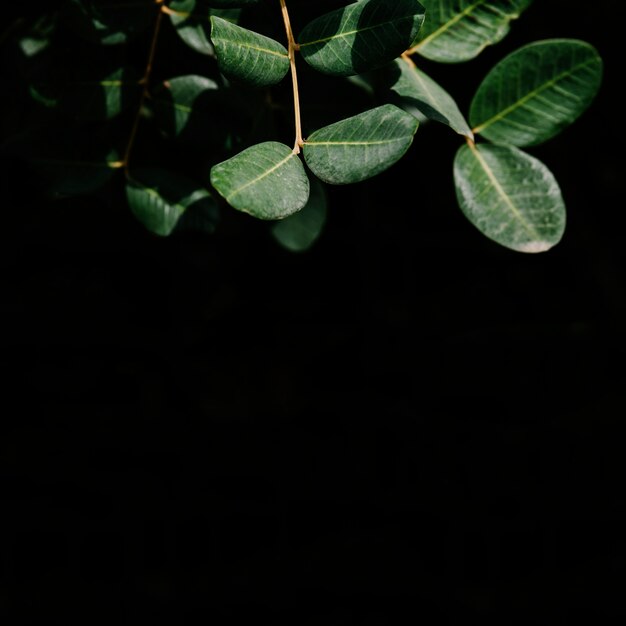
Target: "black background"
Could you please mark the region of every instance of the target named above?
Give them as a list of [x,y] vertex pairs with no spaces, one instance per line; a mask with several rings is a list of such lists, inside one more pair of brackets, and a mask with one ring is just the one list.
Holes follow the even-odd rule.
[[122,198],[106,202],[96,197],[47,202],[29,195],[29,180],[16,189],[17,166],[3,162],[1,243],[2,281],[2,433],[0,614],[7,625],[259,623],[282,624],[523,624],[622,623],[626,617],[625,372],[626,289],[623,244],[623,104],[617,91],[623,78],[623,44],[618,29],[626,17],[622,1],[537,0],[506,40],[469,65],[424,67],[456,96],[465,111],[482,75],[506,53],[537,38],[583,38],[597,47],[607,63],[603,89],[591,109],[560,137],[532,151],[556,173],[568,206],[568,226],[564,241],[548,253],[532,257],[508,251],[482,237],[457,210],[451,179],[451,162],[459,140],[434,123],[421,129],[407,158],[374,180],[332,191],[329,227],[312,251],[298,256],[281,250],[250,217],[228,214],[215,236],[181,235],[165,240],[148,234],[131,216]]

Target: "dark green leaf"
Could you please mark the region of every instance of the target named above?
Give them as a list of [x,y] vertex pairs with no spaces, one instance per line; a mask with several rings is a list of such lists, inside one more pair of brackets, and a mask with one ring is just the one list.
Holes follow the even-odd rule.
[[386,80],[388,87],[400,97],[402,101],[410,103],[426,118],[440,122],[449,126],[458,133],[473,139],[473,134],[467,122],[453,99],[443,88],[413,64],[410,59],[399,59],[386,69]]
[[462,146],[457,153],[454,166],[454,176],[459,204],[466,217],[486,236],[504,246],[520,252],[535,253],[547,251],[560,241],[564,231],[566,219],[565,207],[559,186],[553,175],[542,162],[512,146],[476,145]]
[[601,85],[603,64],[598,52],[589,44],[576,40],[557,39],[532,43],[512,53],[495,66],[481,84],[471,104],[470,119],[475,132],[494,142],[524,146],[537,145],[556,135],[575,121],[591,104]]
[[300,50],[304,59],[318,71],[328,74],[346,76],[357,74],[380,67],[390,62],[407,49],[415,39],[424,20],[424,7],[416,0],[362,0],[322,16],[309,23],[303,30],[299,38]]
[[314,178],[311,182],[311,190],[309,200],[303,209],[291,216],[279,221],[272,225],[271,231],[273,236],[280,245],[293,252],[303,252],[311,248],[322,232],[327,218],[327,199],[323,184],[318,180]]
[[132,212],[147,229],[160,236],[170,235],[185,213],[191,210],[202,213],[204,229],[211,231],[210,223],[215,227],[219,216],[217,206],[208,191],[194,181],[178,174],[160,169],[155,168],[134,170],[126,186],[126,195]]
[[285,218],[303,208],[307,203],[310,190],[309,181],[301,161],[288,146],[275,142],[266,142],[248,148],[230,159],[214,166],[211,171],[211,183],[230,205],[257,218],[272,220]]
[[87,135],[76,129],[50,128],[34,128],[14,138],[12,145],[4,148],[7,153],[17,156],[29,164],[38,175],[43,184],[44,191],[52,197],[65,197],[89,194],[106,184],[118,170],[122,168],[119,153],[97,135]]
[[531,4],[532,0],[421,0],[426,8],[426,19],[413,50],[419,53],[430,60],[447,63],[463,62],[472,59],[482,52],[485,47],[496,43],[503,39],[509,31],[511,21],[517,19],[524,10]]
[[289,70],[290,66],[288,51],[277,41],[231,23],[218,17],[212,16],[211,21],[212,25],[211,38],[214,45],[220,70],[227,78],[259,87],[276,84],[282,80]]
[[418,127],[418,119],[393,105],[387,104],[323,128],[313,133],[306,141],[304,147],[304,156],[307,164],[314,174],[327,183],[336,184],[344,184],[355,183],[374,176],[389,168],[403,156],[409,148]]
[[[175,0],[169,4],[171,22],[182,40],[191,48],[202,54],[213,56],[214,50],[210,38],[211,27],[210,18],[212,14],[236,23],[242,10],[236,8],[210,8],[206,1],[200,0]],[[218,6],[212,3],[213,6]]]
[[153,23],[159,9],[153,0],[68,0],[67,7],[67,23],[80,35],[92,42],[107,45],[115,45],[125,43],[142,32]]
[[[166,129],[168,135],[179,137],[189,135],[198,135],[193,131],[203,122],[211,121],[211,110],[206,104],[213,101],[219,90],[218,83],[203,76],[191,75],[177,77],[164,81],[160,87],[156,88],[152,103],[158,118]],[[200,133],[199,140],[206,141],[205,133]],[[201,106],[203,100],[207,100],[205,106]],[[194,127],[189,129],[190,124]],[[199,117],[205,118],[200,120]]]

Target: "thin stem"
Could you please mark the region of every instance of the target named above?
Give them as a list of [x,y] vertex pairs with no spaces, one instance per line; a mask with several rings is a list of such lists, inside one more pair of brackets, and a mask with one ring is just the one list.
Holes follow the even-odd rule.
[[139,103],[123,159],[124,169],[127,178],[129,178],[129,173],[130,159],[135,142],[145,102],[149,92],[149,84],[157,48],[157,44],[165,8],[164,3],[165,0],[155,0],[155,3],[160,7],[157,15],[146,66],[143,77],[140,79],[139,83],[142,87]]
[[297,71],[295,58],[295,54],[299,49],[299,45],[295,42],[286,3],[286,0],[280,0],[283,18],[288,41],[288,51],[289,55],[292,79],[294,103],[295,129],[296,134],[293,152],[295,154],[299,154],[304,143],[302,135],[301,115]]
[[410,51],[404,51],[406,52],[402,53],[401,57],[410,67],[415,68],[416,68],[416,64],[415,63],[412,59],[410,55]]

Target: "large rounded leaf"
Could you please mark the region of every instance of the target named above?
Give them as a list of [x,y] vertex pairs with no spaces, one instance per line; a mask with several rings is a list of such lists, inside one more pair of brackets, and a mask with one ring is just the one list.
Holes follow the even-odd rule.
[[522,11],[528,7],[532,0],[421,0],[426,9],[426,19],[416,44],[412,50],[433,61],[451,63],[467,61],[477,56],[486,47],[502,40],[509,31],[511,21],[519,17]]
[[405,103],[412,105],[426,118],[440,122],[450,127],[457,133],[473,139],[472,131],[453,98],[437,83],[413,64],[412,60],[403,58],[397,60],[387,68],[384,76],[385,84]]
[[571,124],[589,107],[601,84],[603,63],[597,51],[589,44],[576,40],[559,39],[542,41],[525,46],[509,55],[494,67],[481,84],[471,104],[470,120],[475,132],[493,141],[522,146],[536,145],[554,136]]
[[415,39],[424,20],[424,7],[416,0],[361,0],[315,19],[303,29],[299,38],[300,50],[304,59],[318,71],[331,75],[348,76],[357,74],[380,67],[394,59],[407,49]]
[[290,64],[288,51],[282,44],[270,38],[239,26],[216,16],[211,16],[212,25],[211,36],[221,72],[229,78],[259,87],[276,84],[282,80],[289,70]]
[[212,167],[210,176],[212,184],[231,206],[258,218],[272,220],[285,218],[303,208],[308,201],[310,189],[309,181],[301,161],[291,148],[278,142],[265,142],[251,147],[223,162]]
[[304,143],[304,156],[307,164],[314,174],[324,181],[331,184],[348,184],[358,182],[374,176],[389,168],[401,158],[410,147],[419,123],[416,118],[393,105],[387,104],[323,128],[313,133]]
[[520,252],[536,253],[548,250],[560,241],[564,232],[566,217],[564,203],[559,186],[553,175],[542,162],[512,146],[480,145],[469,144],[458,151],[454,165],[454,177],[459,204],[466,217],[486,236],[504,246]]
[[169,236],[187,211],[194,211],[203,215],[203,230],[209,230],[211,224],[214,229],[218,219],[217,205],[207,190],[192,180],[179,174],[156,168],[134,170],[126,186],[127,198],[132,212],[147,229],[158,235]]

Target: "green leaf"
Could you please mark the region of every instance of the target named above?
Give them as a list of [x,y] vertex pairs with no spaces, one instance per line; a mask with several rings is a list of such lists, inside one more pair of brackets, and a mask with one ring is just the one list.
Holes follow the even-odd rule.
[[[178,137],[189,135],[193,138],[199,134],[202,141],[206,140],[205,133],[197,133],[197,127],[202,123],[211,121],[210,109],[206,104],[213,101],[219,90],[218,84],[214,81],[203,76],[195,75],[185,75],[166,80],[155,90],[152,102],[157,118],[161,121],[168,135]],[[203,100],[207,101],[203,106]]]
[[260,4],[262,0],[206,0],[211,7],[222,8],[226,9],[227,8],[246,7]]
[[471,104],[470,119],[475,132],[494,142],[507,143],[519,146],[537,145],[556,135],[571,124],[590,106],[602,83],[603,62],[595,48],[584,41],[561,39],[536,42],[523,47],[506,57],[491,70],[480,86]]
[[415,0],[362,0],[326,14],[312,21],[303,29],[299,38],[300,50],[305,61],[319,71],[328,74],[342,76],[354,75],[380,67],[390,62],[407,49],[415,39],[424,20],[424,7]]
[[204,218],[204,228],[210,230],[211,222],[214,229],[218,219],[218,210],[214,200],[209,192],[194,181],[178,174],[157,168],[135,169],[126,186],[126,195],[132,212],[147,229],[160,236],[170,235],[185,213],[193,210],[201,212]]
[[509,33],[511,21],[517,19],[524,10],[531,4],[532,0],[421,0],[426,8],[426,19],[413,50],[430,60],[446,63],[456,63],[470,60],[476,57],[488,46],[499,42]]
[[[214,49],[210,37],[211,25],[210,20],[211,14],[233,22],[237,22],[242,11],[238,8],[211,8],[202,0],[175,0],[169,4],[171,22],[180,37],[190,48],[204,55],[214,56]],[[213,7],[218,5],[211,3]]]
[[311,190],[309,200],[302,210],[272,225],[271,232],[276,241],[286,249],[292,252],[303,252],[310,249],[322,233],[327,217],[327,199],[323,184],[318,180],[314,178],[311,182]]
[[79,129],[53,128],[42,128],[34,127],[23,133],[17,135],[9,145],[3,147],[7,152],[24,160],[36,172],[43,184],[45,193],[53,197],[68,197],[89,194],[104,186],[122,166],[119,153],[97,134],[87,135]]
[[553,175],[542,162],[512,146],[478,145],[461,146],[456,156],[454,166],[454,177],[459,204],[466,217],[486,236],[502,245],[519,252],[534,253],[547,251],[561,240],[565,228],[566,216],[565,207],[559,186]]
[[91,42],[107,45],[116,45],[126,43],[147,28],[156,18],[158,7],[153,0],[68,0],[66,7],[67,23],[80,35]]
[[112,119],[128,108],[136,104],[140,95],[139,75],[134,67],[124,67],[116,70],[104,76],[78,77],[70,82],[63,88],[60,103],[61,109],[70,114],[77,119],[91,121]]
[[220,70],[228,78],[258,87],[276,84],[282,80],[291,67],[287,49],[278,42],[270,38],[238,26],[220,18],[212,16],[211,21],[212,26],[211,37],[216,53]]
[[410,59],[399,59],[386,70],[386,85],[404,101],[410,103],[426,118],[440,122],[450,127],[459,134],[466,136],[473,140],[473,134],[467,122],[452,97],[438,84],[413,64]]
[[317,130],[304,143],[304,157],[309,168],[323,181],[332,184],[346,184],[355,183],[377,175],[390,167],[404,155],[411,145],[419,123],[415,117],[390,104],[387,104]]
[[212,184],[232,207],[261,219],[273,220],[285,218],[303,208],[307,203],[310,191],[309,181],[301,161],[291,148],[283,144],[275,142],[266,142],[250,147],[226,161],[213,166],[210,176]]

